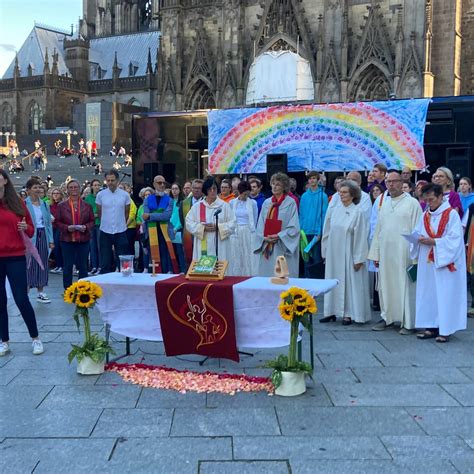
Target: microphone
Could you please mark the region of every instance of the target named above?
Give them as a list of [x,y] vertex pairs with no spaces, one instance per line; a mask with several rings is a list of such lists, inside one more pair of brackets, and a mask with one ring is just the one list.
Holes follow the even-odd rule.
[[126,172],[121,171],[119,172],[126,176],[131,177],[131,174],[130,173],[126,173]]
[[214,217],[217,217],[222,211],[222,209],[220,208],[216,210],[214,214]]

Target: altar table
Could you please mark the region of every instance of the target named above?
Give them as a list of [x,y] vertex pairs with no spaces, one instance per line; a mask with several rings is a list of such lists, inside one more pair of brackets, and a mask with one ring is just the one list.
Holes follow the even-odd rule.
[[[337,286],[339,280],[323,280],[290,278],[287,285],[272,284],[269,277],[254,277],[233,286],[234,314],[237,346],[241,348],[275,348],[289,345],[290,331],[289,323],[279,316],[278,306],[281,292],[293,286],[304,288],[314,297],[328,292]],[[155,295],[155,281],[171,278],[175,274],[159,274],[155,275],[135,273],[125,278],[121,273],[115,272],[86,278],[102,286],[103,296],[98,300],[97,305],[103,320],[113,332],[131,338],[153,341],[163,341]]]

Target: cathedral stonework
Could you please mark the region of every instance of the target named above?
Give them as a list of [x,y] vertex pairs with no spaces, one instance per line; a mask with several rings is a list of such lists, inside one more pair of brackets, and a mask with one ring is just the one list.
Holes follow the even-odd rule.
[[[296,62],[305,66],[309,101],[319,103],[474,94],[474,0],[109,0],[85,0],[82,19],[75,34],[62,33],[62,41],[58,32],[46,31],[52,37],[38,56],[31,58],[31,47],[22,48],[0,83],[0,128],[31,135],[44,128],[72,125],[71,104],[103,101],[142,106],[150,110],[164,111],[221,108],[246,105],[248,100],[253,71],[262,58],[275,58],[289,51]],[[288,97],[269,96],[267,103],[284,102]],[[271,67],[267,77],[276,82],[282,79],[271,75]],[[55,49],[51,51],[52,38],[57,42]]]

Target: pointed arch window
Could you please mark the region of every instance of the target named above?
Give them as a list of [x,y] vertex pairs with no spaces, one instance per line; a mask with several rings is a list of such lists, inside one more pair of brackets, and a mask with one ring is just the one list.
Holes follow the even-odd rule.
[[31,125],[31,133],[35,133],[39,132],[41,128],[44,128],[43,117],[43,113],[42,109],[37,102],[33,102],[30,108],[29,117],[29,122]]
[[13,129],[13,109],[11,105],[5,102],[2,106],[0,119],[1,121],[1,126],[2,130],[7,130],[9,131]]
[[202,79],[198,79],[188,93],[185,102],[185,109],[188,110],[210,109],[216,107],[214,95],[207,84]]
[[392,92],[392,87],[389,80],[381,70],[373,64],[370,64],[360,76],[357,82],[354,86],[351,99],[355,101],[385,100],[389,99]]

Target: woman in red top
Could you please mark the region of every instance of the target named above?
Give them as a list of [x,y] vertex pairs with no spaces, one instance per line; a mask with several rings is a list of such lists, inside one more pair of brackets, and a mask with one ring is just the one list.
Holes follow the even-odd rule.
[[16,193],[12,183],[7,173],[0,169],[0,340],[0,356],[5,356],[10,350],[7,306],[6,279],[8,277],[14,299],[26,324],[33,341],[33,354],[38,355],[44,352],[43,345],[39,339],[35,313],[28,297],[27,270],[24,239],[21,232],[25,233],[30,239],[34,233],[34,229],[31,217],[25,205]]

